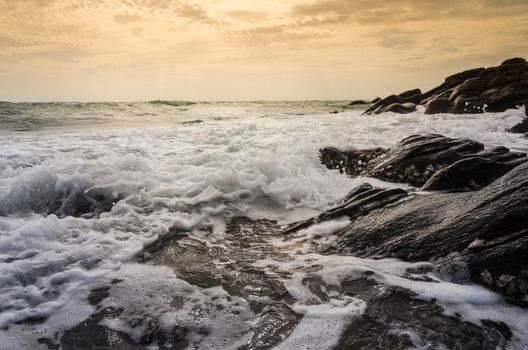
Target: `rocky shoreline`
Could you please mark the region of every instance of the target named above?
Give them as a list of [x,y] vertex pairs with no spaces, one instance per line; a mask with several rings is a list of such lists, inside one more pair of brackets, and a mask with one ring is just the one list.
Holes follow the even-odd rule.
[[[451,113],[456,114],[470,114],[488,112],[502,112],[524,106],[526,115],[528,115],[528,63],[524,58],[517,57],[506,60],[496,67],[470,69],[447,77],[443,83],[427,92],[423,92],[418,88],[406,91],[402,93],[390,95],[382,99],[378,98],[371,101],[364,114],[369,115],[389,112],[406,114],[416,111],[419,106],[425,109],[425,114]],[[510,132],[528,134],[528,118],[511,128]]]
[[[177,277],[192,285],[207,288],[220,287],[233,297],[249,301],[249,307],[255,315],[255,326],[247,344],[239,349],[270,349],[289,337],[302,320],[302,315],[294,311],[296,300],[284,285],[284,279],[292,278],[292,271],[260,269],[254,265],[263,259],[292,264],[292,257],[286,250],[269,243],[274,240],[296,242],[292,238],[301,230],[338,218],[348,217],[351,223],[336,233],[337,238],[329,244],[316,245],[316,252],[324,256],[340,255],[378,259],[395,258],[405,261],[430,261],[431,265],[407,270],[402,277],[407,280],[436,283],[428,276],[433,269],[456,284],[477,283],[503,295],[506,301],[524,308],[528,307],[528,159],[525,154],[510,151],[503,147],[488,149],[478,142],[435,135],[408,137],[390,149],[342,151],[321,149],[321,162],[331,168],[336,168],[351,176],[363,175],[421,186],[423,190],[383,189],[364,184],[350,192],[338,205],[314,218],[282,228],[273,221],[234,217],[227,225],[225,239],[221,246],[211,247],[178,228],[141,251],[137,262],[171,267]],[[512,336],[509,324],[491,319],[483,319],[478,323],[465,321],[459,316],[449,316],[434,299],[425,299],[408,288],[388,284],[373,270],[367,270],[336,285],[328,284],[318,274],[322,267],[315,261],[300,265],[294,271],[305,273],[302,283],[315,297],[313,304],[325,303],[337,295],[359,298],[367,304],[364,313],[350,322],[340,337],[334,349],[405,349],[416,345],[409,333],[431,346],[458,349],[505,349]],[[145,349],[154,342],[161,349],[185,349],[194,346],[186,338],[203,330],[185,328],[163,329],[155,317],[143,315],[151,330],[148,337],[136,342],[126,335],[99,324],[100,320],[109,320],[134,311],[113,307],[100,307],[114,285],[92,290],[88,301],[100,311],[68,331],[56,343],[49,339],[40,340],[51,348],[61,345],[62,349],[82,349],[87,338],[93,340],[103,349]],[[201,306],[203,312],[223,306],[213,304]],[[402,333],[395,333],[393,329],[407,329]]]
[[[433,297],[425,297],[411,288],[413,283],[438,284],[448,281],[460,286],[478,284],[491,291],[499,293],[509,305],[528,309],[528,156],[501,146],[488,148],[476,141],[429,134],[409,136],[390,148],[356,149],[348,145],[342,149],[329,147],[320,150],[319,157],[323,165],[352,177],[369,177],[404,186],[387,189],[365,183],[352,190],[332,208],[310,219],[281,227],[276,221],[235,216],[226,220],[222,242],[207,241],[180,227],[172,227],[168,233],[143,248],[135,259],[140,265],[169,267],[176,277],[191,286],[206,290],[217,288],[227,293],[224,301],[213,299],[193,305],[189,317],[208,317],[214,313],[225,319],[241,317],[241,299],[251,316],[252,329],[240,331],[247,341],[237,349],[269,349],[282,344],[295,334],[307,316],[298,310],[299,296],[292,295],[290,283],[296,280],[308,296],[303,305],[308,308],[332,304],[357,307],[363,311],[356,317],[350,317],[333,345],[334,349],[407,349],[411,347],[462,349],[506,349],[512,340],[514,325],[490,317],[468,320],[458,313],[449,314],[442,303]],[[89,318],[54,339],[42,338],[38,341],[51,349],[78,350],[90,343],[100,349],[148,349],[154,345],[160,349],[200,348],[200,341],[193,340],[207,335],[209,330],[199,326],[164,326],[160,314],[140,314],[108,300],[123,280],[113,280],[90,291],[87,301],[96,311]],[[502,111],[527,102],[528,62],[518,58],[505,61],[500,67],[475,69],[448,77],[442,85],[426,93],[417,89],[382,99],[371,105],[364,113],[375,114],[386,112],[408,113],[423,105],[427,113],[479,113],[485,111]],[[56,200],[52,212],[58,215],[93,217],[110,210],[115,201],[122,199],[118,194],[80,191],[69,207]],[[354,267],[347,278],[329,283],[327,265],[336,258],[368,258],[371,266]],[[397,277],[402,283],[390,283],[382,270],[374,267],[376,262],[388,259],[410,263]],[[317,233],[309,238],[298,233],[341,219],[346,225],[332,232],[334,239],[326,241]],[[148,331],[141,338],[135,339],[108,326],[109,322],[117,319]],[[186,295],[171,295],[168,310],[179,310],[194,300]],[[525,120],[511,132],[528,132]],[[300,253],[309,242],[310,250]],[[366,101],[357,101],[354,105],[364,105]],[[213,234],[203,227],[204,235]]]

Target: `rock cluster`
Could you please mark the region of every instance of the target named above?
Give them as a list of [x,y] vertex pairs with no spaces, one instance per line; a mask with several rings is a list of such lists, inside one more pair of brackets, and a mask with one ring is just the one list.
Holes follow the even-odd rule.
[[391,95],[374,104],[366,110],[364,114],[377,114],[385,112],[406,113],[413,112],[418,105],[425,106],[425,114],[448,113],[460,114],[465,113],[500,112],[528,104],[528,62],[523,58],[513,58],[505,61],[498,67],[480,68],[471,69],[447,77],[442,84],[425,93],[418,89],[407,91],[398,95]]
[[[428,190],[444,189],[474,189],[466,192],[432,192],[427,195],[408,193],[399,189],[398,200],[386,201],[395,195],[394,190],[376,189],[369,185],[362,185],[345,198],[345,202],[309,221],[295,225],[288,231],[305,227],[306,223],[320,222],[339,215],[346,215],[354,221],[341,232],[338,239],[330,246],[325,248],[325,253],[370,257],[397,258],[408,261],[435,261],[451,276],[457,276],[462,283],[469,279],[501,293],[511,302],[528,307],[528,162],[523,154],[510,152],[504,148],[485,150],[481,144],[472,140],[451,139],[438,135],[410,136],[379,156],[373,158],[361,169],[356,166],[343,169],[352,175],[364,174],[390,181],[408,182]],[[337,162],[330,162],[329,155],[336,154],[345,157],[344,166],[357,160],[360,150],[349,153],[333,153],[323,150],[321,160],[332,167]]]
[[349,150],[341,151],[335,148],[325,148],[320,150],[320,158],[322,163],[331,169],[336,169],[351,176],[369,176],[392,182],[408,183],[414,186],[422,186],[422,190],[462,190],[475,189],[488,184],[521,163],[527,160],[526,155],[522,153],[510,152],[506,147],[497,147],[486,150],[482,143],[465,139],[454,139],[435,134],[420,136],[411,136],[404,139],[393,147],[387,150],[380,148],[361,150]]

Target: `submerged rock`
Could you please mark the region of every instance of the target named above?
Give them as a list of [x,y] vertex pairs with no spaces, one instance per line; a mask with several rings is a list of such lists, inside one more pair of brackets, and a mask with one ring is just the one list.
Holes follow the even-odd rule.
[[101,213],[110,211],[115,204],[124,198],[124,196],[120,194],[114,194],[111,190],[103,188],[92,188],[84,191],[79,189],[73,188],[63,192],[57,193],[57,198],[49,205],[47,214],[55,214],[60,217],[69,216],[90,218],[91,217],[98,217]]
[[[289,259],[286,254],[275,251],[266,239],[281,236],[281,229],[276,222],[268,220],[253,220],[243,217],[235,217],[228,222],[226,229],[226,238],[221,245],[211,246],[178,230],[172,230],[165,236],[144,250],[139,256],[139,260],[150,264],[165,265],[173,269],[177,277],[193,285],[203,288],[221,287],[231,296],[241,297],[249,302],[249,306],[256,316],[256,325],[248,344],[241,349],[270,348],[284,340],[293,330],[303,316],[292,312],[292,306],[295,302],[283,284],[276,276],[268,275],[262,270],[250,265],[255,261],[272,257],[280,261]],[[200,330],[189,329],[189,334]]]
[[486,185],[527,160],[526,155],[522,153],[512,152],[504,147],[497,147],[486,150],[483,144],[472,140],[447,138],[441,135],[432,134],[421,136],[409,136],[388,150],[380,149],[356,150],[340,151],[334,148],[325,148],[320,150],[320,158],[322,163],[331,169],[336,169],[351,176],[369,176],[392,182],[408,183],[414,186],[423,186],[423,190],[465,190],[479,188]]
[[500,112],[528,104],[528,64],[524,58],[513,58],[505,61],[498,67],[480,68],[472,69],[446,77],[444,83],[423,94],[419,89],[407,91],[398,95],[392,95],[381,100],[366,110],[364,114],[376,114],[390,111],[398,113],[408,113],[411,108],[401,108],[407,103],[424,106],[426,114],[445,113],[469,113]]

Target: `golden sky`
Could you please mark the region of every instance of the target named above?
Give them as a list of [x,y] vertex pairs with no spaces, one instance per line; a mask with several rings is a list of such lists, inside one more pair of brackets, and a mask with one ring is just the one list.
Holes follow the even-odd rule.
[[369,98],[415,87],[426,89],[438,84],[448,75],[467,68],[496,65],[506,58],[517,56],[528,57],[528,0],[194,0],[0,0],[0,100],[46,101],[51,100],[88,100],[123,101],[161,99],[201,100],[306,99],[336,99]]

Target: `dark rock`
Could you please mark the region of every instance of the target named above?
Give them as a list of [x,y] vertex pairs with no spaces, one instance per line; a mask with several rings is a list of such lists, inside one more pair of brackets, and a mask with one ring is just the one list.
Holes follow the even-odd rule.
[[61,348],[64,350],[83,350],[87,349],[114,350],[140,350],[144,348],[134,343],[130,337],[124,333],[116,331],[104,326],[98,324],[105,316],[101,313],[92,316],[73,328],[65,332],[60,341]]
[[370,106],[364,113],[365,114],[371,114],[375,113],[376,114],[381,112],[377,112],[377,110],[385,107],[395,103],[402,103],[404,102],[402,98],[400,96],[396,95],[391,95]]
[[91,291],[88,296],[88,300],[91,306],[92,305],[98,305],[102,300],[106,299],[109,295],[108,291],[109,291],[110,287],[103,287],[99,288],[96,288]]
[[424,186],[424,190],[454,190],[475,189],[490,183],[527,159],[525,154],[521,153],[511,152],[505,147],[499,147],[484,151],[484,145],[475,141],[464,139],[452,139],[440,135],[433,134],[421,136],[409,136],[388,150],[380,149],[340,151],[334,148],[325,148],[320,150],[320,158],[322,163],[331,169],[336,169],[351,176],[369,176],[392,182],[408,183],[414,186]]
[[413,103],[409,102],[406,103],[395,103],[381,109],[380,111],[383,112],[391,112],[403,114],[411,113],[415,111],[417,106]]
[[120,194],[115,195],[112,190],[104,188],[92,188],[87,190],[83,190],[76,188],[70,188],[56,194],[57,197],[53,203],[50,203],[47,214],[54,214],[61,217],[69,216],[91,218],[92,217],[98,217],[101,213],[110,211],[115,204],[124,198],[124,196]]
[[425,107],[426,107],[425,112],[427,114],[433,114],[444,113],[449,107],[449,100],[446,98],[440,98],[440,97],[436,99],[433,99],[427,103]]
[[501,162],[478,156],[462,159],[436,172],[424,185],[421,189],[426,191],[439,190],[462,190],[479,188],[486,185],[520,164],[526,161],[526,158],[520,158],[506,162]]
[[523,121],[509,129],[509,132],[516,133],[528,134],[528,118],[524,118]]
[[390,204],[397,202],[403,198],[407,197],[407,192],[401,189],[393,189],[385,190],[373,187],[369,185],[362,185],[347,195],[346,200],[342,203],[329,210],[324,212],[318,216],[307,220],[291,224],[284,232],[285,235],[308,227],[320,222],[346,216],[352,219],[365,215],[377,209],[382,208]]
[[[282,229],[276,222],[268,220],[253,220],[243,217],[234,217],[227,223],[225,238],[221,244],[212,247],[184,232],[174,229],[155,243],[147,247],[139,258],[140,261],[158,265],[165,265],[173,269],[177,276],[191,284],[204,288],[220,286],[231,296],[241,297],[248,301],[251,309],[256,315],[256,325],[248,345],[241,349],[271,348],[286,338],[296,326],[302,317],[292,311],[291,306],[296,302],[279,278],[251,265],[255,261],[272,257],[279,262],[290,259],[287,254],[276,251],[269,243],[268,239],[273,237],[277,238],[282,235]],[[225,263],[222,267],[214,261],[220,261]],[[187,330],[190,334],[199,330]],[[145,340],[145,344],[152,343]]]
[[202,123],[205,121],[198,119],[194,120],[186,121],[182,122],[182,124],[187,124],[185,125],[194,124]]
[[357,150],[339,151],[338,149],[331,147],[324,148],[319,151],[319,156],[322,163],[329,168],[338,170],[342,173],[345,173],[350,176],[359,176],[369,163],[369,162],[385,152],[386,152],[386,149],[380,148],[365,150]]
[[240,348],[240,350],[249,349],[269,349],[281,342],[288,337],[300,320],[303,317],[293,312],[289,306],[284,303],[277,303],[266,307],[259,318],[253,335],[247,346]]
[[[348,280],[342,283],[342,287],[348,294],[359,298],[367,302],[367,307],[364,314],[350,324],[342,335],[335,349],[389,349],[400,350],[425,347],[433,349],[487,349],[491,350],[505,347],[507,337],[497,330],[498,322],[491,321],[480,325],[463,321],[456,317],[445,315],[442,308],[433,302],[419,299],[415,293],[403,288],[385,285],[364,278],[356,280]],[[504,324],[499,326],[506,334],[509,330],[508,326]]]
[[514,65],[523,65],[527,64],[527,62],[524,58],[518,57],[514,58],[513,58],[505,60],[501,65],[501,66]]
[[[357,215],[354,211],[350,216],[354,221],[346,228],[340,232],[340,237],[329,247],[325,249],[325,253],[372,257],[398,258],[407,261],[432,261],[437,263],[448,271],[461,271],[461,266],[467,266],[470,279],[503,294],[508,301],[523,306],[528,306],[528,163],[526,162],[514,168],[491,184],[477,191],[457,193],[435,193],[427,195],[413,195],[403,201],[377,202],[376,210],[364,211],[362,215]],[[346,207],[359,209],[364,202],[362,196],[377,189],[363,190],[358,195],[347,202]],[[334,208],[320,215],[316,220],[324,220],[333,216],[338,208]],[[344,211],[339,214],[349,214]]]
[[329,114],[337,114],[340,112],[338,111],[333,111],[329,112]]
[[[528,64],[524,58],[513,58],[505,61],[497,67],[471,69],[447,77],[443,83],[427,92],[423,93],[418,89],[407,91],[399,95],[392,95],[378,102],[366,110],[364,114],[376,114],[386,112],[388,107],[395,103],[401,104],[412,103],[426,107],[425,114],[446,113],[467,113],[500,112],[528,104]],[[392,108],[395,113],[408,113],[407,109]]]
[[375,104],[381,101],[382,99],[379,97],[377,97],[373,99],[370,103],[371,104]]
[[403,99],[409,98],[414,96],[421,95],[422,93],[420,89],[412,89],[399,94],[399,96]]
[[355,100],[353,101],[348,104],[349,106],[364,105],[368,105],[369,103],[368,101],[362,100]]

